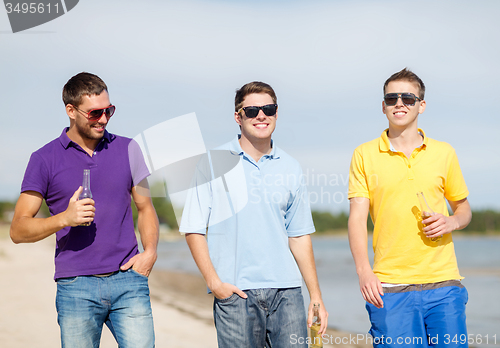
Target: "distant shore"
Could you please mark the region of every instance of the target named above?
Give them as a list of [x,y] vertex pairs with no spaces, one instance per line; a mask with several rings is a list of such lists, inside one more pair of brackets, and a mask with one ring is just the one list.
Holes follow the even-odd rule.
[[[54,302],[56,286],[53,280],[54,265],[53,260],[55,239],[51,237],[37,243],[14,245],[8,236],[9,226],[3,224],[0,228],[0,276],[6,281],[0,289],[0,340],[2,347],[17,348],[33,347],[42,348],[60,347],[59,330]],[[154,269],[150,276],[150,290],[155,324],[156,346],[160,348],[165,347],[186,348],[190,347],[217,348],[216,332],[213,322],[212,311],[213,297],[207,294],[205,282],[200,275]],[[325,344],[324,347],[372,347],[362,342],[352,344],[357,335],[329,329],[325,339],[333,344]],[[116,348],[116,344],[108,329],[104,328],[100,348]],[[344,315],[333,312],[329,315]]]

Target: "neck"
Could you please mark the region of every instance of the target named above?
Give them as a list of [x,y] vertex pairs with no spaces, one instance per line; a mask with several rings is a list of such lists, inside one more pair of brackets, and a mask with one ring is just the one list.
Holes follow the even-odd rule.
[[240,145],[243,151],[249,155],[257,162],[259,161],[262,156],[270,153],[272,148],[271,147],[271,138],[261,139],[254,139],[250,140],[242,135],[239,140]]
[[413,152],[415,148],[419,147],[422,142],[422,136],[418,132],[418,128],[417,127],[413,128],[408,128],[401,130],[389,128],[388,137],[391,143],[396,150],[402,152],[409,158]]
[[399,144],[405,146],[413,145],[416,143],[421,144],[422,138],[418,132],[418,128],[416,124],[415,126],[410,127],[406,128],[398,128],[389,126],[388,137],[393,145]]
[[69,139],[77,144],[85,151],[91,156],[92,156],[94,151],[101,139],[91,139],[82,137],[76,130],[76,126],[70,125],[70,127],[66,134],[69,138]]

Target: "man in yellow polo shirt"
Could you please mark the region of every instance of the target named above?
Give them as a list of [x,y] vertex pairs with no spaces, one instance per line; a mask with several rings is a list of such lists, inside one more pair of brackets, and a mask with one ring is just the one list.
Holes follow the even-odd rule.
[[[424,99],[425,87],[423,82],[417,75],[405,68],[388,79],[384,85],[383,111],[389,122],[389,126],[380,137],[356,148],[351,162],[349,182],[350,213],[349,220],[349,239],[361,290],[372,325],[370,331],[375,347],[439,347],[454,347],[466,346],[467,338],[465,311],[468,295],[460,280],[451,232],[466,227],[472,216],[467,198],[468,192],[454,149],[448,144],[431,139],[417,126],[418,116],[425,111],[426,103]],[[367,249],[367,220],[369,212],[374,223],[373,243],[374,253],[374,266],[370,266]],[[422,210],[417,196],[418,192],[423,192],[434,214],[422,220]],[[446,201],[450,204],[453,214],[449,216]]]

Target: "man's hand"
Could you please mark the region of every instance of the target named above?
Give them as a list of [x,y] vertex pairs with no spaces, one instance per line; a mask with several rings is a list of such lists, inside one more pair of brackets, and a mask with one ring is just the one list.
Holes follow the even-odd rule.
[[384,295],[382,286],[380,281],[371,269],[359,274],[359,278],[360,290],[364,299],[378,308],[383,308],[383,301],[381,296]]
[[437,213],[427,218],[422,221],[425,227],[423,229],[424,234],[429,238],[433,238],[441,236],[447,233],[450,233],[455,230],[459,228],[459,224],[453,216],[449,217]]
[[433,238],[438,237],[456,230],[460,230],[467,226],[471,219],[471,210],[467,198],[457,201],[448,201],[453,212],[453,216],[447,216],[440,214],[435,214],[430,217],[423,220],[422,222],[425,226],[423,229],[424,234],[429,238]]
[[155,262],[156,262],[157,256],[156,252],[143,251],[145,252],[138,254],[134,256],[126,263],[119,268],[123,271],[127,270],[131,268],[135,271],[147,277],[149,277],[151,271]]
[[318,334],[321,336],[326,333],[326,331],[328,323],[328,315],[329,315],[321,299],[317,300],[314,300],[316,301],[311,300],[309,305],[308,314],[307,324],[309,328],[312,326],[313,316],[314,318],[313,312],[314,304],[319,304],[319,317],[321,325]]
[[245,299],[248,297],[244,292],[234,285],[227,283],[223,283],[221,282],[216,285],[211,287],[210,288],[210,289],[215,297],[220,300],[223,299],[230,297],[234,293]]
[[74,193],[72,197],[70,198],[67,209],[63,212],[64,216],[64,225],[74,227],[85,223],[93,221],[95,214],[95,203],[93,199],[87,198],[80,200],[78,198],[83,189],[81,185]]

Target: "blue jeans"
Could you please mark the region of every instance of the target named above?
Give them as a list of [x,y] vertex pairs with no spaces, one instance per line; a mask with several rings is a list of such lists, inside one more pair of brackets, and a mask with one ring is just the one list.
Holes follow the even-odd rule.
[[249,296],[246,300],[236,294],[221,300],[214,298],[214,319],[217,332],[218,344],[220,348],[261,348],[265,347],[272,348],[294,347],[301,348],[307,348],[307,344],[297,344],[297,338],[307,338],[307,323],[301,287],[282,289],[253,289],[243,291]]
[[130,269],[126,271],[120,271],[106,277],[82,276],[57,279],[57,286],[56,304],[61,334],[62,348],[90,348],[99,347],[103,323],[107,325],[121,348],[149,348],[154,347],[154,333],[152,313],[149,294],[148,278]]
[[446,281],[440,283],[411,285],[392,288],[384,288],[384,308],[379,309],[367,302],[366,306],[372,325],[370,333],[373,337],[373,347],[467,347],[467,334],[465,310],[468,299],[467,291],[459,281]]

